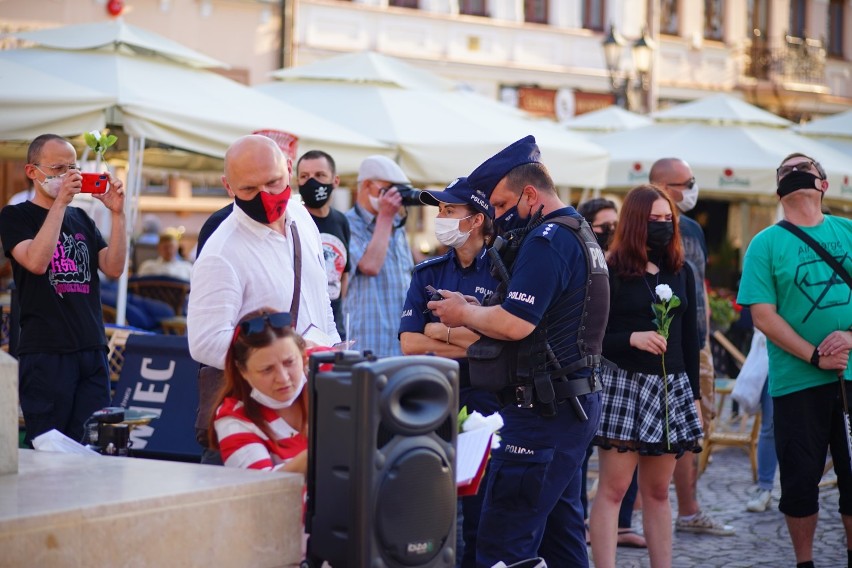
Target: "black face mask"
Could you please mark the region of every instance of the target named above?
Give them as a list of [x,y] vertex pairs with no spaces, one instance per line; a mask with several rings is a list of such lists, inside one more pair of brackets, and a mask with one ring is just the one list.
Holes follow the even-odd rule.
[[647,227],[648,236],[646,242],[652,253],[659,255],[663,253],[671,241],[674,233],[673,222],[669,221],[664,221],[660,222],[648,222]]
[[819,177],[810,172],[794,170],[783,178],[778,182],[777,191],[778,197],[783,197],[795,191],[802,189],[810,189],[817,190]]
[[498,234],[505,234],[512,230],[525,227],[530,219],[521,218],[518,210],[518,206],[523,195],[523,192],[519,197],[515,205],[494,220],[494,225],[497,230]]
[[595,236],[597,241],[599,245],[603,251],[607,251],[614,235],[614,231],[608,226],[603,227],[601,232],[595,232]]
[[291,188],[289,185],[280,194],[273,195],[265,191],[259,191],[251,200],[245,200],[235,197],[235,204],[248,215],[251,219],[262,224],[271,224],[279,219],[284,215],[291,193]]
[[299,186],[299,192],[303,200],[306,207],[313,209],[319,209],[328,202],[333,188],[331,184],[323,184],[313,177],[308,179],[305,183]]

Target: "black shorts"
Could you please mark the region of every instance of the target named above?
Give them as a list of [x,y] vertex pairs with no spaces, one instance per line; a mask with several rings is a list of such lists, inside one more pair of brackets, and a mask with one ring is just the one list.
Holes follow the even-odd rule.
[[[840,494],[839,512],[843,515],[852,515],[852,475],[843,418],[839,385],[836,381],[829,384],[810,388],[779,397],[773,397],[774,413],[775,442],[779,465],[782,495],[778,509],[788,516],[801,518],[816,514],[819,509],[819,485],[829,449],[832,456]],[[844,381],[848,399],[852,399],[852,382]]]

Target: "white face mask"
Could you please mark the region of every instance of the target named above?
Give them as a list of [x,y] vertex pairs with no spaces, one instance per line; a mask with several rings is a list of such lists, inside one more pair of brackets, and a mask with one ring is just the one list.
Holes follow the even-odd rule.
[[379,197],[368,195],[369,202],[374,211],[377,212],[379,211]]
[[250,394],[251,398],[262,405],[275,410],[278,410],[290,407],[294,401],[298,398],[306,383],[306,377],[303,372],[300,377],[298,385],[294,391],[294,394],[289,398],[283,401],[278,400],[271,397],[254,388],[252,390]]
[[[55,199],[57,197],[62,184],[62,180],[67,173],[56,176],[49,176],[45,174],[45,179],[43,182],[39,182],[44,190],[50,197]],[[41,173],[44,173],[37,167]]]
[[683,199],[677,203],[678,208],[683,212],[687,212],[693,209],[697,202],[699,190],[697,183],[694,183],[692,188],[682,192]]
[[470,215],[462,219],[448,218],[435,218],[435,232],[437,240],[443,245],[454,248],[460,247],[466,243],[472,230],[467,232],[463,232],[459,231],[459,225],[461,220],[470,218],[474,215]]

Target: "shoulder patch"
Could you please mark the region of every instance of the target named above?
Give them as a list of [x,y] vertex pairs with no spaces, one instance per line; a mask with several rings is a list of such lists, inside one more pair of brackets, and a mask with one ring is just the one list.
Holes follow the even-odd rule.
[[424,260],[417,264],[413,269],[415,272],[423,269],[427,267],[437,265],[447,261],[449,258],[449,253],[444,253],[446,254]]
[[539,238],[543,238],[549,241],[552,239],[557,230],[559,226],[557,223],[550,222],[546,222],[541,225],[537,227],[530,233],[529,237]]

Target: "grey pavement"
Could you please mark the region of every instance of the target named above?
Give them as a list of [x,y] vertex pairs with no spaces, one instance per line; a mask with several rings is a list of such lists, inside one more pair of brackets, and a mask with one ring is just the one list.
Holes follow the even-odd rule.
[[[704,511],[737,530],[734,536],[716,536],[674,532],[673,547],[673,568],[706,568],[795,567],[796,563],[783,514],[776,510],[780,493],[777,476],[771,509],[761,513],[746,512],[745,505],[754,488],[748,455],[740,448],[725,448],[714,451],[710,463],[698,483],[698,497]],[[843,568],[847,566],[847,558],[845,537],[838,509],[839,495],[832,470],[826,476],[820,492],[820,511],[814,546],[814,560],[817,568]],[[641,549],[617,548],[617,567],[622,568],[650,568],[647,550]],[[633,519],[633,528],[642,533],[641,512],[636,512]],[[673,486],[670,493],[674,520],[676,516],[676,499]]]

